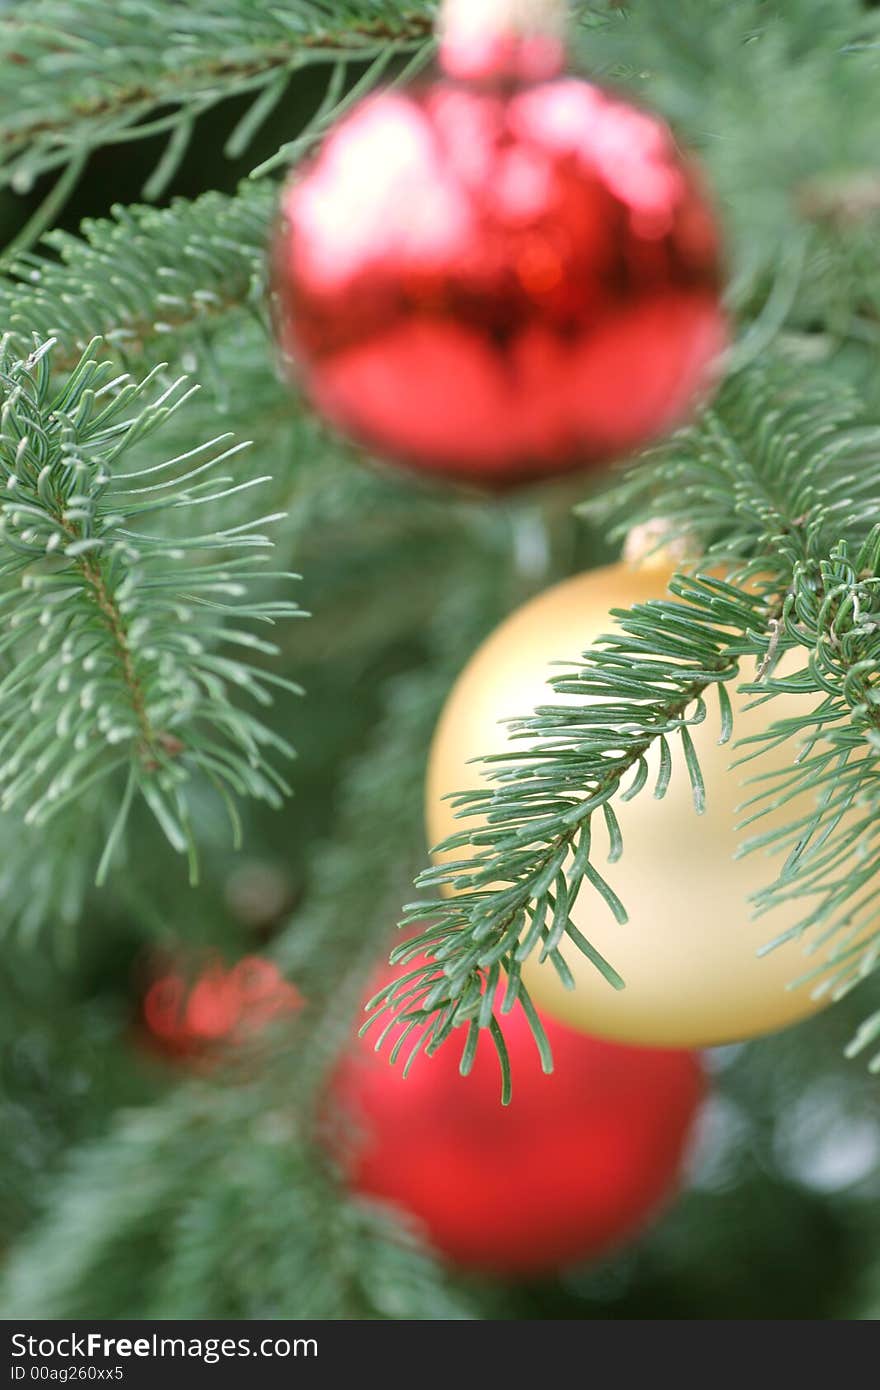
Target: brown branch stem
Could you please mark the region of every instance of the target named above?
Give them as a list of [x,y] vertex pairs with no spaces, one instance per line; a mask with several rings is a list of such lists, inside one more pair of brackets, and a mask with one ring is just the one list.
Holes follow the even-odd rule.
[[140,731],[139,754],[145,767],[152,769],[156,766],[161,737],[152,727],[147,709],[144,691],[136,669],[126,626],[118,605],[107,585],[105,577],[99,563],[94,558],[84,558],[80,563],[82,574],[91,588],[99,610],[106,625],[112,636],[123,678]]

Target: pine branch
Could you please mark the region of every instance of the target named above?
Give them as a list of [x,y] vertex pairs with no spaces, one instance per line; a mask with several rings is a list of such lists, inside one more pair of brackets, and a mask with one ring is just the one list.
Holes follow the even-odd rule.
[[[79,237],[57,229],[44,234],[39,254],[27,249],[34,236],[19,237],[5,256],[0,284],[0,313],[8,330],[18,332],[26,343],[35,335],[58,339],[55,366],[71,367],[89,342],[99,335],[123,360],[165,352],[170,334],[190,341],[243,308],[262,315],[267,289],[267,247],[277,204],[275,184],[246,181],[234,197],[210,191],[192,202],[181,198],[162,210],[140,205],[114,207],[110,218],[84,220]],[[325,97],[307,128],[255,171],[253,179],[279,167],[286,168],[302,156],[349,107],[375,85],[398,49],[387,44],[356,82],[347,89],[345,63],[335,66]],[[431,49],[423,45],[394,81],[403,82],[427,61]],[[228,153],[240,153],[241,138],[234,133]]]
[[18,1317],[38,1304],[48,1315],[69,1317],[390,1318],[467,1317],[469,1304],[405,1231],[368,1205],[347,1200],[305,1149],[284,1085],[261,1079],[260,1086],[182,1087],[155,1106],[122,1114],[107,1137],[73,1152],[66,1172],[47,1195],[45,1215],[19,1246],[0,1287],[0,1306],[5,1317]]
[[[305,567],[313,593],[320,593],[323,623],[303,625],[297,634],[297,663],[308,664],[314,644],[326,641],[327,624],[348,622],[352,611],[352,590],[337,593],[347,571],[387,555],[392,570],[377,579],[402,601],[399,628],[409,636],[421,618],[416,585],[398,585],[398,551],[387,542],[404,528],[413,554],[423,557],[426,524],[444,535],[449,515],[445,499],[430,507],[424,497],[394,486],[371,471],[353,466],[349,449],[334,446],[309,414],[292,409],[289,391],[266,365],[265,328],[254,320],[238,318],[217,328],[197,349],[203,387],[165,421],[162,436],[165,457],[181,457],[234,422],[246,421],[253,447],[225,460],[236,483],[270,470],[273,478],[261,486],[262,511],[286,513],[273,529],[277,568]],[[101,783],[41,826],[25,826],[14,810],[0,816],[0,936],[16,936],[24,943],[47,942],[57,958],[69,959],[92,934],[94,917],[89,896],[101,851],[113,821],[113,805],[105,787]],[[129,833],[119,844],[107,890],[126,919],[137,918],[153,936],[158,926],[151,915],[147,921],[127,896],[144,856],[138,837]],[[248,491],[226,498],[202,505],[199,518],[206,533],[252,515]],[[364,612],[351,635],[369,660],[377,634],[392,613],[386,604],[380,617],[364,593]],[[201,839],[207,856],[218,843],[225,860],[225,826],[200,810]],[[186,532],[186,510],[166,512],[162,525],[169,541]],[[155,463],[153,441],[149,438],[131,454],[129,468]],[[280,710],[276,721],[282,730],[292,724],[296,707],[287,717]],[[58,346],[52,352],[53,374],[60,374]],[[255,831],[245,816],[244,836],[248,842]],[[173,898],[175,878],[168,883]]]
[[124,779],[125,786],[98,871],[102,877],[123,831],[134,796],[143,796],[172,846],[196,859],[188,790],[192,778],[206,779],[226,801],[235,826],[234,797],[251,796],[277,805],[288,788],[268,757],[292,751],[262,720],[232,702],[232,690],[268,706],[273,687],[295,693],[295,685],[256,664],[277,649],[249,629],[296,613],[293,603],[255,596],[265,579],[259,567],[270,541],[256,529],[271,517],[178,536],[164,519],[176,521],[263,480],[236,483],[217,469],[241,448],[224,435],[173,459],[124,472],[119,462],[132,447],[152,435],[188,398],[182,379],[160,389],[158,369],[136,384],[88,352],[57,392],[52,385],[49,342],[22,361],[7,346],[0,362],[0,466],[7,496],[0,506],[0,609],[10,615],[0,642],[2,717],[0,724],[0,807],[22,811],[27,824],[41,825],[97,784]]
[[676,4],[583,10],[576,48],[587,71],[628,87],[638,98],[661,110],[703,162],[710,188],[724,214],[730,269],[727,302],[748,324],[748,343],[735,355],[738,365],[758,360],[786,324],[811,329],[823,324],[837,337],[850,337],[876,345],[878,286],[870,190],[875,186],[880,115],[875,96],[877,15],[857,2],[816,7],[811,0],[795,0],[784,6],[767,6],[759,0],[681,0]]
[[[705,719],[708,691],[737,677],[740,658],[761,649],[753,634],[768,633],[772,610],[761,595],[743,593],[720,579],[679,577],[672,590],[680,599],[614,612],[621,630],[584,655],[576,673],[552,680],[553,689],[568,696],[600,696],[613,702],[600,723],[589,706],[545,706],[511,724],[512,732],[526,736],[535,753],[498,755],[486,760],[494,786],[453,797],[452,804],[463,818],[478,817],[484,828],[462,831],[436,847],[444,852],[473,846],[474,857],[425,870],[417,882],[421,888],[449,886],[455,897],[409,903],[401,925],[432,924],[392,954],[401,965],[425,954],[429,963],[401,976],[370,1005],[428,1030],[427,1052],[433,1052],[457,1026],[498,1028],[492,1004],[502,969],[510,980],[502,1011],[522,1000],[548,1071],[551,1065],[548,1045],[520,975],[521,964],[535,949],[552,961],[564,981],[572,980],[558,946],[566,936],[616,988],[624,982],[571,921],[569,910],[579,892],[591,884],[620,922],[626,920],[625,909],[593,863],[593,815],[599,811],[611,829],[616,823],[609,805],[617,795],[638,795],[648,782],[647,751],[659,742],[665,763],[679,741],[687,748],[687,727]],[[510,1099],[509,1077],[504,1073],[503,1100]],[[696,797],[699,774],[690,766]]]
[[[364,979],[381,956],[407,857],[418,854],[423,751],[450,679],[481,632],[497,617],[503,580],[487,558],[500,551],[506,523],[494,518],[481,548],[467,530],[450,546],[438,512],[435,544],[448,573],[468,576],[435,611],[426,592],[431,659],[387,683],[382,717],[365,752],[352,761],[344,778],[332,840],[320,845],[311,862],[310,887],[279,945],[279,953],[311,1002],[309,1020],[257,1087],[187,1090],[160,1102],[154,1113],[121,1116],[108,1137],[78,1149],[59,1174],[56,1166],[32,1193],[42,1215],[11,1263],[0,1296],[3,1312],[30,1305],[34,1278],[41,1269],[42,1305],[74,1316],[88,1298],[90,1313],[144,1316],[147,1298],[155,1315],[306,1316],[458,1317],[470,1315],[470,1304],[403,1231],[366,1205],[350,1203],[325,1175],[310,1133],[316,1108],[326,1118],[326,1074],[352,1034]],[[56,1240],[60,1222],[78,1249],[77,1259],[53,1261],[47,1280],[45,1247]],[[132,1205],[129,1187],[142,1164],[153,1176]],[[223,1232],[236,1241],[233,1260]],[[371,892],[365,898],[364,875],[368,868]]]
[[0,816],[0,937],[8,937],[14,930],[22,944],[33,944],[44,931],[50,932],[55,956],[68,959],[71,934],[82,913],[83,904],[94,877],[94,870],[112,823],[104,797],[93,792],[53,821],[49,837],[45,827],[26,826],[13,811]]
[[[147,207],[115,208],[112,218],[87,220],[80,238],[56,231],[45,237],[46,255],[12,249],[0,285],[0,308],[7,326],[26,336],[58,337],[56,361],[70,367],[93,336],[100,335],[127,361],[169,354],[169,336],[186,348],[239,309],[259,310],[265,292],[265,253],[274,207],[274,191],[245,184],[234,198],[214,192],[158,211]],[[834,338],[850,336],[869,344],[877,341],[880,282],[875,274],[872,174],[839,176],[834,155],[817,146],[808,163],[795,166],[787,147],[765,151],[763,177],[773,191],[761,204],[774,212],[772,224],[755,218],[756,174],[748,130],[740,141],[709,142],[704,152],[710,174],[720,184],[733,219],[738,260],[728,297],[735,307],[761,309],[734,352],[736,363],[757,359],[785,326],[821,323]],[[742,45],[743,6],[702,34],[693,59],[675,93],[688,93],[691,101],[672,113],[690,137],[730,122],[726,107],[733,87],[739,101],[743,84],[763,101],[768,83],[757,45]],[[847,29],[840,23],[811,36],[810,73],[805,77],[802,65],[780,68],[793,90],[779,100],[813,104],[816,90],[826,91],[833,106],[834,141],[867,163],[875,144],[870,121],[853,123],[853,108],[875,115],[875,103],[861,97],[870,75],[858,55],[847,61],[847,83],[840,85],[840,51]],[[357,82],[348,84],[344,57],[333,63],[324,99],[303,131],[264,163],[259,174],[293,164],[349,106],[378,81],[399,49],[395,42],[381,44]],[[668,41],[660,15],[632,29],[586,7],[579,14],[589,33],[584,56],[601,77],[605,49],[620,62],[631,44],[635,73],[655,61],[665,71],[654,49]],[[237,155],[254,131],[253,108],[249,110],[229,147]],[[398,82],[425,62],[432,48],[422,42]],[[791,33],[772,27],[772,43],[802,42],[793,18]],[[401,24],[424,28],[427,19],[394,10]],[[238,0],[216,0],[234,25]],[[781,167],[788,181],[782,203],[778,194]],[[202,36],[194,32],[187,40],[201,53]],[[350,17],[356,38],[360,21],[356,10]],[[285,22],[266,10],[269,26]],[[661,32],[646,53],[656,23]],[[174,173],[166,159],[162,177]]]
[[311,63],[367,62],[394,52],[406,52],[430,37],[431,17],[425,8],[372,0],[352,4],[343,18],[337,6],[318,0],[296,0],[282,8],[268,0],[205,0],[196,7],[182,6],[171,0],[119,0],[112,5],[96,5],[90,0],[34,0],[24,9],[5,14],[0,21],[0,184],[25,192],[36,178],[101,145],[118,144],[169,130],[171,142],[152,182],[152,195],[158,196],[185,151],[196,118],[223,100],[253,92],[256,98],[231,141],[236,153],[281,98],[292,73]]
[[[34,952],[24,940],[20,945],[7,939],[3,944],[0,978],[4,1006],[0,1015],[0,1061],[4,1077],[0,1101],[0,1166],[4,1175],[0,1191],[0,1239],[6,1249],[39,1213],[51,1176],[57,1173],[69,1145],[87,1142],[106,1131],[108,1110],[120,1103],[131,1105],[152,1098],[156,1083],[145,1069],[133,1070],[116,999],[76,990],[83,978],[68,958],[61,964],[51,952]],[[87,832],[86,807],[77,819],[78,830]],[[35,846],[29,846],[36,858],[47,858]]]
[[[548,1046],[520,977],[521,963],[536,950],[552,961],[564,982],[573,983],[558,947],[568,937],[616,987],[624,983],[572,922],[569,911],[579,893],[595,890],[620,922],[626,911],[595,865],[593,821],[600,812],[617,857],[622,847],[612,801],[645,793],[648,749],[659,744],[661,775],[653,794],[663,796],[674,745],[679,744],[699,807],[703,781],[687,729],[705,717],[708,694],[737,678],[742,657],[766,658],[790,645],[819,647],[828,633],[840,693],[838,743],[855,736],[875,742],[872,697],[863,684],[878,667],[871,620],[854,627],[846,665],[840,665],[838,602],[846,615],[872,613],[878,543],[873,530],[858,559],[864,592],[855,592],[844,550],[834,549],[821,608],[810,616],[829,535],[847,530],[856,537],[875,524],[880,473],[880,430],[856,422],[854,401],[845,392],[796,392],[787,373],[765,379],[749,374],[733,382],[699,427],[682,433],[622,485],[613,501],[630,509],[632,521],[670,514],[674,526],[704,534],[708,561],[723,555],[736,566],[729,582],[706,573],[672,580],[671,599],[613,611],[618,631],[599,639],[573,672],[551,679],[552,690],[576,699],[562,706],[549,704],[511,722],[511,732],[529,747],[488,758],[483,775],[490,784],[452,799],[460,817],[480,823],[448,838],[439,851],[472,850],[467,859],[430,868],[417,881],[423,887],[446,886],[455,896],[410,904],[402,925],[432,924],[393,954],[402,965],[425,953],[429,961],[403,975],[372,1003],[428,1031],[428,1052],[436,1049],[457,1026],[497,1028],[493,1000],[502,971],[509,977],[502,1013],[522,998],[547,1067],[551,1066]],[[801,926],[805,931],[836,911],[847,888],[826,880],[824,911]],[[797,891],[793,868],[785,866],[761,906]],[[844,847],[866,853],[865,882],[871,843],[867,816]],[[814,869],[828,868],[829,836],[817,817]],[[867,970],[876,958],[861,940],[843,962]],[[825,738],[825,704],[790,733],[815,725],[816,740]],[[876,747],[862,749],[861,775],[876,778]],[[802,775],[819,779],[840,747],[821,762],[805,764]],[[828,689],[813,661],[806,689]],[[728,701],[722,702],[722,727],[730,734]],[[768,743],[779,740],[770,707]],[[763,695],[775,694],[773,681],[758,687]],[[510,1087],[502,1056],[505,1100]]]
[[[781,739],[807,743],[792,766],[756,777],[757,792],[745,803],[743,826],[760,832],[743,844],[741,853],[768,848],[785,858],[777,878],[756,897],[756,914],[763,915],[788,898],[810,898],[812,906],[792,928],[767,944],[767,951],[789,938],[809,935],[808,953],[835,942],[827,961],[804,978],[818,982],[818,991],[842,997],[876,968],[880,953],[880,792],[877,787],[880,731],[880,526],[875,529],[852,559],[846,541],[836,546],[828,560],[799,567],[782,613],[779,635],[781,644],[802,647],[808,664],[785,678],[770,678],[743,688],[757,695],[817,689],[824,698],[812,714],[775,723],[760,739],[744,741],[745,760]],[[770,833],[760,833],[761,812],[806,792],[813,793],[816,808]],[[875,1042],[880,1032],[880,1012],[861,1026],[849,1050],[851,1056]],[[879,1051],[871,1060],[871,1070],[880,1071]]]
[[876,476],[880,426],[864,420],[859,397],[843,383],[768,358],[763,367],[732,376],[698,428],[678,432],[671,440],[648,452],[610,491],[579,508],[582,514],[600,522],[614,540],[621,540],[632,527],[662,518],[668,537],[695,540],[707,559],[744,564],[747,573],[774,574],[786,589],[798,561],[825,558],[842,535],[864,541],[880,518]]
[[124,360],[159,354],[171,333],[188,340],[240,310],[261,311],[265,292],[265,252],[277,191],[269,184],[245,184],[235,197],[210,191],[191,203],[181,198],[162,210],[147,206],[115,207],[111,218],[85,220],[80,237],[56,230],[43,239],[52,256],[23,253],[6,265],[7,278],[0,281],[0,316],[19,343],[29,342],[33,335],[57,340],[52,363],[56,370],[70,368],[97,335]]

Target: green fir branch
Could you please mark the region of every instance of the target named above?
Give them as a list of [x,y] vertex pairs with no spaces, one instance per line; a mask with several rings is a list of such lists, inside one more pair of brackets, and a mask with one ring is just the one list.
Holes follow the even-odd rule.
[[[711,688],[736,678],[741,657],[761,651],[762,635],[768,633],[773,610],[762,595],[744,593],[721,579],[678,577],[672,586],[676,599],[639,605],[628,612],[614,611],[621,630],[584,654],[577,671],[550,682],[558,694],[607,699],[600,721],[591,705],[546,705],[511,723],[511,731],[528,739],[531,752],[496,755],[485,759],[490,786],[452,798],[459,817],[479,817],[481,828],[462,830],[435,848],[448,852],[470,846],[474,856],[426,869],[417,881],[420,888],[447,887],[455,896],[409,903],[401,925],[431,924],[393,952],[393,961],[404,964],[424,955],[428,962],[401,976],[371,1002],[371,1009],[390,1009],[404,1021],[425,1027],[431,1053],[460,1025],[497,1026],[493,1000],[501,969],[510,980],[501,1012],[523,1001],[549,1071],[549,1049],[520,974],[522,962],[535,951],[551,961],[566,984],[572,981],[559,947],[565,937],[584,953],[615,988],[625,982],[576,927],[568,912],[579,892],[590,884],[620,922],[626,920],[625,909],[594,864],[593,821],[617,796],[643,793],[647,783],[647,752],[658,743],[668,755],[678,744],[689,750],[687,726],[703,721]],[[504,1102],[510,1099],[509,1079],[505,1077]],[[700,788],[691,763],[696,798]]]
[[773,574],[787,587],[797,562],[826,557],[842,535],[864,541],[880,518],[880,496],[876,482],[880,426],[866,420],[857,394],[841,382],[769,359],[760,367],[733,375],[695,428],[683,430],[639,459],[607,493],[581,506],[581,514],[603,525],[613,540],[621,541],[632,527],[662,519],[665,541],[681,539],[708,559],[743,564],[747,573]]
[[37,1297],[48,1316],[68,1317],[391,1318],[468,1317],[470,1304],[392,1213],[345,1197],[306,1142],[289,1098],[289,1077],[270,1079],[261,1073],[259,1085],[212,1087],[203,1084],[180,1087],[151,1107],[120,1112],[108,1136],[74,1150],[53,1192],[45,1192],[45,1214],[22,1239],[0,1285],[0,1307],[4,1317],[23,1316]]
[[0,17],[0,185],[25,193],[39,176],[66,166],[101,145],[116,145],[168,131],[169,141],[150,183],[150,196],[159,196],[183,156],[198,117],[229,97],[254,97],[230,141],[230,152],[237,155],[280,99],[293,73],[310,64],[364,63],[423,44],[430,37],[431,15],[425,7],[396,5],[392,0],[355,0],[344,13],[322,0],[295,0],[282,7],[269,0],[256,0],[244,7],[235,0],[205,0],[197,6],[182,6],[171,0],[119,0],[111,5],[96,5],[90,0],[37,0]]
[[[760,736],[743,742],[744,762],[765,747],[793,740],[802,748],[792,765],[764,774],[759,771],[741,828],[754,832],[739,852],[770,849],[785,860],[776,879],[756,896],[756,913],[761,916],[788,899],[809,899],[810,907],[794,926],[768,943],[766,951],[791,938],[807,936],[807,954],[834,943],[827,960],[804,978],[814,981],[818,992],[839,998],[873,972],[880,957],[880,613],[880,525],[856,553],[842,541],[826,561],[799,567],[784,606],[778,631],[779,645],[804,650],[805,666],[783,678],[770,676],[742,688],[758,696],[788,692],[816,691],[819,704],[809,715],[777,721]],[[814,808],[769,833],[761,833],[762,811],[812,792]],[[852,1056],[874,1043],[880,1033],[880,1014],[873,1014],[860,1029],[849,1051]],[[880,1071],[880,1050],[870,1059],[871,1070]]]
[[57,341],[52,363],[56,370],[72,367],[95,336],[126,361],[163,352],[174,334],[177,348],[243,310],[261,313],[264,304],[266,249],[277,191],[268,184],[246,184],[235,197],[211,191],[192,202],[179,198],[169,207],[115,206],[110,218],[84,220],[79,237],[59,230],[48,233],[42,242],[50,254],[21,253],[6,265],[6,278],[0,281],[0,312],[5,328],[25,344],[35,335]]
[[107,779],[124,786],[98,869],[102,878],[123,832],[133,798],[143,797],[174,849],[188,853],[194,870],[196,852],[188,789],[192,778],[207,779],[228,805],[235,825],[234,799],[251,796],[277,806],[288,789],[274,763],[293,751],[246,703],[268,707],[275,689],[295,694],[297,687],[262,665],[278,649],[252,630],[298,612],[290,601],[259,596],[269,541],[260,529],[271,516],[238,522],[216,531],[163,532],[163,519],[195,513],[264,480],[235,481],[221,466],[242,448],[225,435],[188,450],[187,455],[128,470],[120,465],[126,453],[161,427],[189,396],[183,379],[161,386],[158,369],[136,383],[88,351],[60,388],[53,385],[48,342],[22,359],[7,344],[0,365],[0,475],[5,486],[0,511],[0,608],[7,616],[0,644],[0,810],[20,812],[27,824],[40,825]]
[[[725,556],[735,567],[727,580],[707,572],[672,579],[669,598],[611,612],[618,630],[600,639],[571,672],[552,678],[550,688],[571,702],[545,705],[510,723],[512,736],[529,746],[484,759],[484,786],[452,798],[459,817],[480,825],[463,829],[436,848],[446,852],[469,849],[466,858],[427,869],[417,881],[422,888],[444,887],[455,896],[409,904],[402,925],[431,924],[393,953],[403,966],[425,954],[428,960],[403,974],[373,1001],[374,1016],[386,1010],[425,1031],[432,1052],[459,1026],[497,1028],[493,997],[502,970],[509,979],[501,1013],[522,998],[548,1068],[550,1052],[520,976],[522,962],[536,951],[553,963],[565,984],[573,983],[559,947],[566,938],[617,988],[625,983],[575,926],[569,911],[579,893],[594,890],[620,922],[627,914],[598,867],[594,817],[599,816],[615,859],[624,850],[613,814],[614,798],[648,794],[647,751],[659,745],[661,774],[653,795],[663,797],[674,748],[679,747],[700,809],[703,783],[688,727],[704,720],[711,691],[738,678],[743,657],[758,659],[765,674],[776,653],[792,645],[821,651],[830,671],[821,675],[815,658],[798,688],[826,690],[834,672],[839,688],[832,748],[801,764],[802,777],[820,776],[850,738],[863,745],[856,765],[869,784],[877,770],[871,677],[879,656],[873,624],[880,485],[880,430],[857,420],[855,402],[844,389],[796,390],[789,373],[746,373],[733,381],[698,427],[681,433],[623,483],[606,507],[629,507],[632,521],[670,517],[670,529],[704,536],[708,560]],[[801,845],[798,855],[817,872],[831,872],[857,841],[868,881],[873,838],[867,814],[842,848],[822,821],[820,800],[813,849]],[[811,717],[777,726],[769,708],[767,742],[810,727],[824,751],[827,708],[821,701]],[[848,893],[833,876],[825,880],[823,909],[801,925],[801,932],[826,924]],[[873,965],[880,936],[874,926],[875,949],[848,939],[839,960],[860,974]],[[757,905],[762,911],[799,889],[790,861]],[[854,579],[845,548],[822,549],[839,529],[865,536]],[[832,930],[865,925],[852,903]],[[768,680],[753,687],[767,700],[792,682]],[[765,801],[778,804],[779,788],[774,782]],[[722,725],[729,725],[729,705],[722,703]],[[778,850],[793,847],[782,833]],[[857,801],[859,778],[848,784]],[[802,783],[783,788],[787,799]]]
[[75,927],[81,915],[112,820],[112,810],[99,790],[92,791],[46,826],[25,825],[14,810],[0,815],[0,937],[8,938],[13,932],[24,946],[33,945],[44,933],[48,936],[54,957],[69,962]]
[[[762,146],[761,166],[743,165],[741,147],[709,138],[703,151],[709,174],[723,191],[737,257],[727,298],[737,311],[758,310],[733,352],[733,365],[759,360],[782,330],[822,323],[829,348],[846,338],[877,346],[880,291],[874,252],[877,201],[873,129],[873,71],[861,55],[847,57],[845,84],[837,73],[847,28],[841,21],[811,37],[807,74],[800,64],[782,68],[791,90],[782,98],[799,109],[825,90],[833,112],[828,142],[792,157],[784,127]],[[265,294],[266,254],[274,209],[275,190],[244,185],[234,197],[213,192],[160,210],[142,206],[116,207],[109,218],[86,220],[80,236],[50,231],[37,255],[27,250],[36,235],[33,228],[6,253],[0,298],[4,327],[59,339],[58,361],[70,366],[92,337],[99,335],[126,359],[170,354],[170,337],[186,347],[241,308],[260,309]],[[791,38],[771,24],[764,33],[758,6],[752,26],[764,44],[742,44],[743,9],[738,7],[701,35],[694,57],[674,87],[681,105],[669,111],[692,140],[729,123],[728,103],[746,85],[758,104],[766,95],[765,48],[781,49]],[[376,45],[363,72],[352,82],[344,53],[332,63],[325,94],[303,131],[266,160],[255,174],[286,168],[302,156],[355,100],[375,86],[399,51],[396,41]],[[608,14],[593,15],[587,6],[579,14],[588,34],[583,57],[597,75],[627,76],[626,54],[632,52],[634,85],[655,51],[642,52],[657,25],[665,42],[665,22],[656,16],[635,28]],[[249,109],[230,139],[229,153],[239,155],[254,132],[260,110]],[[425,28],[425,17],[391,8],[375,22]],[[421,42],[394,81],[404,81],[430,58],[431,44]],[[867,133],[852,145],[852,101],[871,116]],[[196,50],[222,33],[221,18],[216,31],[201,19],[189,39]],[[215,0],[232,24],[241,18],[234,0]],[[756,217],[756,177],[768,186]],[[286,21],[261,7],[261,17],[270,27]],[[308,23],[319,24],[322,9],[306,6]],[[840,173],[844,147],[852,167]],[[163,178],[174,173],[167,159],[162,162]],[[662,84],[654,95],[663,102],[666,91]]]
[[[264,315],[267,290],[267,249],[277,205],[277,186],[261,179],[270,170],[286,168],[302,156],[348,107],[376,85],[398,50],[387,43],[356,82],[348,84],[346,63],[334,66],[325,97],[304,131],[264,163],[234,196],[212,191],[195,200],[175,199],[170,207],[159,209],[145,205],[113,206],[110,217],[84,219],[78,236],[58,229],[45,232],[38,250],[29,250],[34,236],[17,237],[5,254],[0,289],[0,315],[6,330],[20,334],[24,344],[35,335],[56,338],[55,367],[69,367],[97,335],[125,361],[165,354],[171,335],[179,341],[178,351],[212,331],[231,314],[244,310]],[[404,82],[426,63],[432,49],[423,44],[394,80]],[[235,155],[252,126],[241,122],[227,152]]]
[[744,319],[750,341],[750,360],[755,361],[784,327],[823,328],[836,340],[849,337],[876,346],[878,297],[876,199],[880,112],[876,98],[877,15],[856,0],[831,5],[795,0],[784,6],[768,6],[761,0],[681,0],[653,5],[580,7],[574,33],[576,52],[587,72],[622,85],[667,116],[676,132],[700,156],[710,191],[723,215],[730,272],[726,298],[735,315]]

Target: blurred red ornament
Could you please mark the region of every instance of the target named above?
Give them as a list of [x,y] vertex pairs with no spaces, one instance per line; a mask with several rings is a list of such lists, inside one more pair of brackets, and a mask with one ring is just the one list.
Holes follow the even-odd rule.
[[154,1040],[163,1051],[179,1056],[210,1054],[220,1046],[240,1044],[257,1035],[274,1020],[298,1009],[303,1001],[297,989],[285,981],[273,963],[255,956],[247,956],[228,970],[221,961],[211,961],[192,981],[177,971],[164,974],[149,987],[143,1002],[144,1021]]
[[493,81],[462,83],[443,78],[414,91],[389,91],[367,98],[336,126],[311,164],[286,187],[273,257],[276,324],[281,347],[315,406],[333,424],[378,453],[421,470],[498,488],[601,464],[679,423],[709,384],[713,362],[724,341],[717,229],[694,170],[682,160],[665,125],[616,95],[578,79],[563,76],[531,84],[509,80],[506,70],[528,71],[532,47],[503,48],[500,53],[465,50]]
[[434,1247],[460,1266],[516,1276],[538,1275],[602,1253],[636,1235],[674,1189],[691,1126],[704,1090],[698,1053],[629,1047],[592,1039],[549,1020],[543,1020],[554,1053],[555,1071],[544,1076],[524,1012],[518,1007],[501,1021],[513,1071],[513,1099],[507,1109],[500,1105],[498,1063],[491,1040],[481,1035],[473,1071],[466,1079],[459,1074],[460,1047],[451,1039],[431,1058],[420,1053],[405,1079],[400,1065],[390,1066],[387,1052],[403,1026],[398,1024],[380,1053],[374,1052],[375,1034],[358,1040],[337,1073],[332,1090],[354,1130],[344,1162],[353,1187],[361,1194],[394,1203],[420,1221]]

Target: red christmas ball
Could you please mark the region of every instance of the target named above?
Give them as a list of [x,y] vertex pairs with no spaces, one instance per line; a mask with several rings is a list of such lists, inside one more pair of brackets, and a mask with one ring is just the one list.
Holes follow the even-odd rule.
[[283,978],[274,963],[256,956],[247,956],[228,969],[219,959],[212,959],[195,973],[181,965],[161,974],[148,988],[142,1006],[143,1020],[155,1047],[169,1056],[199,1058],[209,1057],[225,1047],[243,1043],[256,1036],[275,1020],[296,1011],[302,1002],[299,992]]
[[623,99],[581,79],[559,77],[538,83],[460,83],[442,78],[420,89],[379,93],[361,103],[331,131],[315,160],[286,187],[274,253],[274,299],[279,343],[316,407],[332,424],[380,454],[423,471],[499,488],[599,464],[678,424],[707,385],[712,362],[724,340],[717,229],[694,172],[681,158],[665,125]]
[[452,1038],[432,1058],[420,1053],[406,1078],[400,1065],[390,1066],[387,1051],[400,1030],[399,1024],[378,1055],[372,1034],[358,1040],[340,1066],[332,1090],[351,1131],[343,1161],[353,1187],[361,1194],[391,1202],[416,1218],[434,1247],[462,1267],[513,1276],[538,1275],[606,1251],[637,1234],[673,1190],[704,1082],[696,1053],[636,1048],[595,1040],[545,1019],[556,1070],[545,1076],[524,1012],[519,1005],[501,1021],[513,1072],[513,1099],[506,1109],[500,1104],[498,1063],[491,1040],[482,1034],[471,1075],[459,1075],[460,1048]]

